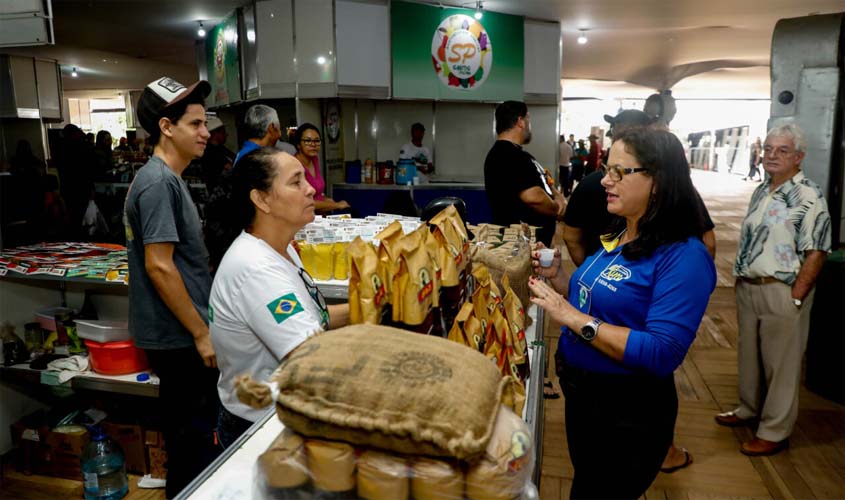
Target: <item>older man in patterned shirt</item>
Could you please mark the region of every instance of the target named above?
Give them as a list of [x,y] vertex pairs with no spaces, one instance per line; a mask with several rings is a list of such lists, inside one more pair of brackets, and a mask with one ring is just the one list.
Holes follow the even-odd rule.
[[759,419],[755,438],[741,445],[741,452],[750,456],[772,455],[785,449],[797,417],[801,364],[807,341],[810,312],[816,279],[831,248],[831,220],[821,188],[804,175],[800,168],[806,149],[803,133],[797,125],[787,124],[770,130],[765,141],[763,166],[769,177],[753,193],[747,214],[742,224],[739,246],[734,269],[739,333],[738,359],[740,404],[737,409],[715,416],[718,424],[732,427],[752,424]]

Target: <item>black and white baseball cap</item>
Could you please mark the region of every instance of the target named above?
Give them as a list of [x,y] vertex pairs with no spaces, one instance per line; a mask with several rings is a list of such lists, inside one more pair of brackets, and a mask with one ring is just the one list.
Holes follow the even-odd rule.
[[169,77],[162,77],[147,85],[140,97],[137,108],[137,113],[140,124],[149,133],[158,132],[158,123],[166,107],[195,94],[200,94],[203,99],[211,93],[211,86],[207,81],[201,80],[187,87]]

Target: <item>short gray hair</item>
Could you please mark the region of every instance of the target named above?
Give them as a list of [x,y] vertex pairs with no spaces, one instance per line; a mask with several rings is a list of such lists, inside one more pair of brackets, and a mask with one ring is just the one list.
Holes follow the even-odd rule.
[[793,140],[795,150],[798,152],[805,152],[807,146],[803,131],[800,126],[794,123],[788,123],[774,127],[767,132],[766,140],[773,136],[788,137]]
[[262,138],[266,134],[268,129],[271,124],[280,129],[280,124],[277,111],[269,106],[261,104],[256,104],[248,109],[245,116],[245,130],[248,139]]

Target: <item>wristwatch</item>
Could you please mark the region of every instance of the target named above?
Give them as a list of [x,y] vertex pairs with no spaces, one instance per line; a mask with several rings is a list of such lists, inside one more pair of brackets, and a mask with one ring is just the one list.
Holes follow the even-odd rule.
[[803,302],[801,299],[793,298],[792,300],[794,305],[799,308],[802,306]]
[[599,326],[603,323],[600,319],[594,317],[594,319],[582,327],[581,330],[580,335],[583,340],[590,342],[596,337],[598,330]]

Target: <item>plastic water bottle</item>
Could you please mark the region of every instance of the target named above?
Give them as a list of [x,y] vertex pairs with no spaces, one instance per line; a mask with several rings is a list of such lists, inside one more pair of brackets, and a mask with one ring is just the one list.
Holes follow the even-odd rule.
[[114,500],[123,498],[128,493],[128,480],[125,468],[125,456],[119,445],[109,438],[100,427],[96,427],[91,430],[92,436],[81,457],[81,466],[84,483],[84,496],[86,500]]

